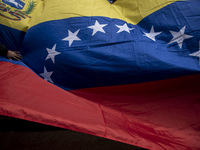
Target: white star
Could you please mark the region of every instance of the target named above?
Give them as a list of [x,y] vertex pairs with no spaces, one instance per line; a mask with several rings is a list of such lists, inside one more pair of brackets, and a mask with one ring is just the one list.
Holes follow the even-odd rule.
[[199,64],[200,62],[200,40],[199,42],[199,51],[195,52],[191,54],[188,55],[192,56],[199,57]]
[[152,26],[150,33],[146,33],[144,32],[145,35],[143,35],[149,38],[155,42],[156,41],[155,37],[158,35],[162,33],[163,32],[156,32],[154,31],[154,27]]
[[50,58],[52,58],[50,59],[54,62],[52,63],[55,63],[55,56],[61,53],[59,52],[58,52],[54,49],[56,49],[56,44],[55,44],[52,49],[46,48],[47,52],[48,50],[48,56],[47,54],[46,60]]
[[67,37],[61,40],[68,41],[69,41],[69,48],[73,42],[73,41],[77,40],[78,41],[82,40],[81,39],[77,37],[77,35],[80,30],[81,29],[77,30],[77,31],[73,33],[69,30],[68,31],[68,37]]
[[173,36],[173,39],[167,44],[170,44],[176,42],[177,42],[180,48],[182,48],[183,41],[186,39],[188,39],[192,37],[194,37],[186,34],[184,34],[185,30],[185,25],[179,32],[171,31],[170,31]]
[[129,31],[135,29],[133,28],[129,28],[125,22],[125,24],[121,26],[119,25],[115,25],[120,29],[116,32],[119,33],[123,31],[125,31],[129,33],[131,32]]
[[39,74],[47,81],[50,81],[52,84],[53,82],[50,76],[53,74],[53,70],[52,72],[47,72],[45,65],[44,68],[44,73]]
[[104,27],[108,24],[99,24],[99,23],[96,19],[95,25],[91,26],[88,26],[88,28],[93,29],[92,37],[95,33],[96,35],[96,32],[100,31],[101,32],[106,33],[103,28]]

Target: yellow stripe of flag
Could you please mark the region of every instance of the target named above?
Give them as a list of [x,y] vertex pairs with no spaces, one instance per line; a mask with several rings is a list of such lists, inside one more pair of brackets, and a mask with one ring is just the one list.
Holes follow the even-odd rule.
[[[10,20],[0,16],[1,24],[20,30],[25,31],[29,28],[40,23],[53,20],[65,19],[66,18],[86,16],[100,16],[119,19],[125,21],[129,23],[135,24],[139,23],[142,19],[156,11],[174,2],[179,0],[117,0],[114,4],[110,4],[107,0],[26,0],[25,6],[23,10],[28,9],[28,4],[31,2],[35,2],[36,5],[32,13],[33,14],[29,14],[30,18],[26,17],[24,20],[24,18],[19,21]],[[9,13],[0,11],[0,13],[5,13],[3,14]]]

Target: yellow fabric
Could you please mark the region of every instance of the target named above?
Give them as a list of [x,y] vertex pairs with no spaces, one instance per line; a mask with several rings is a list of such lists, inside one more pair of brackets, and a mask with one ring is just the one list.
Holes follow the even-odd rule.
[[[40,0],[20,0],[25,3],[25,5],[23,9],[19,9],[12,7],[9,5],[5,3],[0,0],[0,24],[6,25],[6,26],[14,28],[22,31],[26,31],[27,30],[31,20],[33,18],[34,14],[38,8],[42,6],[42,1]],[[34,4],[35,7],[31,7],[31,4],[35,3]]]
[[[178,0],[117,0],[114,4],[110,4],[107,0],[24,0],[25,6],[23,10],[27,9],[29,3],[34,1],[36,4],[36,6],[31,14],[29,14],[30,18],[28,17],[24,18],[19,21],[11,20],[4,17],[0,16],[0,23],[5,25],[19,30],[26,31],[28,28],[40,23],[53,20],[57,20],[67,18],[73,17],[90,16],[102,16],[112,18],[120,19],[125,21],[129,23],[136,24],[140,22],[143,18],[160,9]],[[0,11],[0,14],[9,15],[8,11],[4,12]],[[1,3],[3,3],[2,0],[0,0]]]

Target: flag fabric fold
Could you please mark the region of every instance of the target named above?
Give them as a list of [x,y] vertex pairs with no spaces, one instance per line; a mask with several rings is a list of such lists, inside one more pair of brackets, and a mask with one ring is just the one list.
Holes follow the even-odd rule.
[[115,140],[153,150],[168,149],[200,149],[200,133],[199,129],[200,108],[199,104],[200,98],[199,90],[200,86],[200,58],[199,54],[200,48],[200,12],[199,8],[200,4],[199,0],[181,1],[162,0],[144,1],[140,0],[127,1],[118,0],[111,4],[106,0],[81,1],[77,0],[70,1],[62,0],[56,2],[51,0],[45,1],[28,0],[30,1],[17,0],[13,3],[2,0],[0,4],[0,42],[12,50],[20,50],[23,58],[20,62],[9,60],[0,56],[0,114],[60,127]]

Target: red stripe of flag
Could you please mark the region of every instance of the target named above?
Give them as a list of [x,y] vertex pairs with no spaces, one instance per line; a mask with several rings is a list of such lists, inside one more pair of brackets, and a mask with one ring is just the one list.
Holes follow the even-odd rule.
[[25,67],[7,62],[0,62],[0,114],[19,118],[50,125],[56,126],[73,130],[107,138],[154,150],[168,149],[200,149],[200,88],[200,75],[196,75],[171,79],[137,84],[102,87],[84,89],[69,91],[65,91],[42,79],[29,69]]

